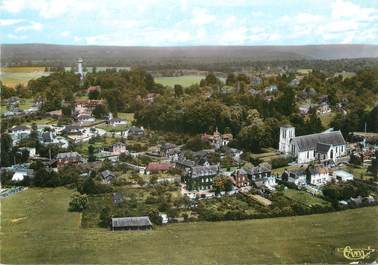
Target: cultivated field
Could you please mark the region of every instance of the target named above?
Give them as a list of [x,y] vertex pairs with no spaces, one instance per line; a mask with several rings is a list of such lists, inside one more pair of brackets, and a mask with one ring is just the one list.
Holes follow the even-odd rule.
[[29,80],[38,78],[49,74],[48,72],[44,72],[44,67],[3,67],[5,68],[1,68],[0,80],[7,86],[12,87],[14,87],[19,84],[25,85],[27,84]]
[[[344,246],[378,248],[378,226],[375,220],[378,213],[378,207],[359,209],[327,214],[295,217],[209,223],[205,222],[197,223],[172,224],[149,231],[114,232],[99,228],[80,228],[80,214],[66,211],[71,191],[65,188],[47,189],[39,189],[33,188],[2,200],[1,231],[1,263],[137,263],[141,264],[152,263],[208,264],[221,263],[226,264],[237,263],[241,264],[260,263],[348,263],[336,249]],[[376,258],[377,253],[373,253],[372,259]]]

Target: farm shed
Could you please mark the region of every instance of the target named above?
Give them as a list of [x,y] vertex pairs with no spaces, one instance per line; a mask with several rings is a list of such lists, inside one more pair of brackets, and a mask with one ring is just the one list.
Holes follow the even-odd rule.
[[112,218],[112,230],[143,230],[150,229],[152,228],[152,224],[148,216],[143,216],[141,217],[130,217]]

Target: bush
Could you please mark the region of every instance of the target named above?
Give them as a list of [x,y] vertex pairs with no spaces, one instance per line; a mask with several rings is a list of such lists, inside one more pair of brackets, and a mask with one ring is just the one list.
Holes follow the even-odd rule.
[[88,203],[88,199],[86,194],[81,194],[77,192],[76,192],[71,195],[71,200],[69,203],[69,210],[72,211],[77,211],[79,212],[83,210],[87,207]]
[[148,213],[149,219],[150,217],[151,222],[157,225],[161,225],[162,223],[162,219],[160,215],[159,216],[159,211],[157,209],[153,209]]
[[283,157],[279,157],[281,158],[275,158],[271,160],[272,168],[272,169],[279,168],[283,167],[288,165],[288,163],[292,161],[291,160],[290,158]]
[[104,184],[96,182],[90,177],[87,177],[83,183],[78,187],[78,191],[83,194],[97,194],[110,192],[113,190],[111,186]]
[[278,184],[283,185],[291,189],[295,189],[298,190],[298,186],[295,184],[291,182],[280,180],[282,181],[278,181]]
[[201,150],[210,148],[210,144],[207,142],[202,140],[200,136],[197,136],[190,138],[187,142],[184,147],[185,150],[199,151]]
[[111,223],[111,212],[109,208],[108,207],[104,207],[106,208],[103,208],[100,214],[100,226],[105,227],[109,227]]

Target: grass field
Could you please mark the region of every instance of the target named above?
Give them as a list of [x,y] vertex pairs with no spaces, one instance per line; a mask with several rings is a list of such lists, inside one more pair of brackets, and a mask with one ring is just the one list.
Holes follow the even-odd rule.
[[81,155],[88,156],[88,149],[89,145],[91,145],[95,148],[106,147],[110,146],[114,143],[119,142],[119,140],[118,138],[106,137],[102,137],[98,139],[97,138],[95,143],[91,144],[87,141],[77,145],[74,148],[75,151],[80,153]]
[[50,73],[44,72],[44,67],[3,67],[5,68],[1,68],[0,80],[7,86],[14,87],[19,84],[25,85],[27,84],[29,80],[38,78],[42,76],[48,75]]
[[336,117],[336,113],[335,112],[332,112],[325,114],[321,116],[320,117],[321,122],[323,126],[323,127],[328,128],[329,128],[331,123],[334,119]]
[[304,191],[300,191],[292,189],[289,189],[284,192],[285,196],[295,201],[305,205],[308,206],[312,206],[317,205],[322,206],[329,205],[329,202],[326,201],[312,195]]
[[[378,207],[359,209],[327,214],[295,217],[209,223],[205,222],[197,223],[173,224],[147,231],[112,232],[108,230],[98,228],[80,229],[80,214],[68,212],[67,207],[71,191],[64,188],[48,189],[39,189],[33,188],[2,200],[1,255],[1,263],[134,263],[143,264],[150,263],[211,264],[220,263],[227,264],[236,263],[240,264],[263,263],[325,263],[348,262],[335,249],[344,246],[378,248],[378,226],[375,221],[378,213]],[[374,252],[372,258],[378,257]]]
[[132,123],[134,120],[134,113],[118,113],[118,117],[127,121],[130,123]]
[[[20,102],[19,107],[20,109],[25,110],[30,109],[28,108],[32,107],[33,103],[33,99],[31,98],[22,98]],[[6,112],[7,110],[7,106],[5,105],[1,105],[1,109],[0,112],[1,114]]]
[[339,169],[344,170],[353,174],[355,178],[367,180],[372,179],[374,179],[372,175],[367,169],[366,167],[359,167],[351,165],[343,165],[339,167]]
[[165,86],[174,87],[175,84],[178,84],[183,86],[184,87],[188,87],[194,84],[199,84],[201,79],[204,79],[205,77],[206,76],[198,75],[182,75],[184,76],[172,77],[159,77],[155,78],[155,82],[158,83],[159,83]]

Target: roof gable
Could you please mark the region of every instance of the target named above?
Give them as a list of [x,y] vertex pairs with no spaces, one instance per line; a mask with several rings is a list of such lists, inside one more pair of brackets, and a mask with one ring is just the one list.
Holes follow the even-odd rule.
[[298,147],[298,151],[304,151],[315,150],[317,147],[318,143],[320,143],[326,145],[332,145],[336,146],[341,145],[345,145],[346,143],[343,136],[340,131],[334,131],[330,132],[325,132],[321,133],[302,136],[296,137],[292,140],[297,146]]

